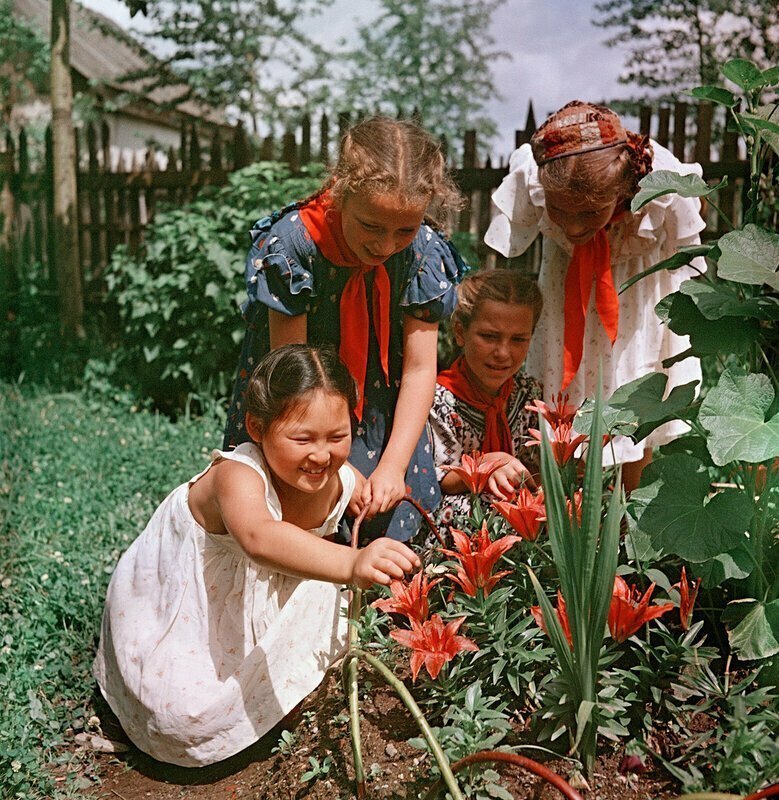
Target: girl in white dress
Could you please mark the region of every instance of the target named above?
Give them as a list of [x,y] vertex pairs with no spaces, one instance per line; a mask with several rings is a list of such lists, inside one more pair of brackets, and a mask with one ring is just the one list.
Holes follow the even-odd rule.
[[109,585],[98,653],[92,670],[104,696],[134,744],[158,760],[185,766],[202,766],[227,758],[261,738],[320,683],[327,668],[343,653],[346,639],[343,584],[385,584],[420,566],[419,558],[402,543],[382,537],[358,551],[331,541],[355,487],[355,477],[348,464],[356,393],[353,379],[334,351],[289,344],[271,352],[258,365],[250,379],[246,405],[246,427],[253,440],[228,452],[214,451],[210,466],[165,498],[142,534],[121,557]]
[[[632,215],[629,208],[639,180],[651,170],[663,169],[702,175],[699,164],[681,164],[667,149],[643,136],[625,130],[617,114],[606,108],[574,100],[551,116],[522,147],[511,155],[509,173],[493,196],[495,214],[484,240],[488,245],[509,258],[523,253],[540,233],[543,238],[539,282],[545,305],[527,357],[526,369],[543,383],[546,402],[562,388],[576,404],[597,392],[599,363],[603,365],[603,397],[608,398],[618,387],[654,370],[669,374],[668,388],[701,379],[700,361],[689,357],[664,370],[661,362],[688,349],[688,340],[671,332],[654,313],[655,305],[697,272],[691,267],[658,272],[637,283],[618,297],[615,291],[627,280],[675,253],[679,247],[700,243],[700,231],[705,227],[698,199],[671,194],[657,198]],[[608,461],[613,447],[616,461],[622,463],[625,487],[635,486],[653,447],[664,444],[688,429],[682,422],[664,424],[640,444],[619,436],[603,452]],[[703,271],[706,264],[699,260],[693,264]]]

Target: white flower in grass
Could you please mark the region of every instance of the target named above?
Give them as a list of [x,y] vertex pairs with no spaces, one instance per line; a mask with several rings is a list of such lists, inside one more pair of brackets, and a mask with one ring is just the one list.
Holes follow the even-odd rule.
[[11,770],[15,773],[20,771],[22,767],[21,761],[17,760],[13,760],[11,763]]

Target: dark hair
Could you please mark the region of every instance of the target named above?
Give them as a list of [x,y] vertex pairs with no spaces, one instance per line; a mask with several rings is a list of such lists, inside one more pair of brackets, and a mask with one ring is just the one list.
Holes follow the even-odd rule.
[[332,347],[315,347],[305,344],[288,344],[271,351],[260,360],[250,376],[245,397],[245,412],[253,416],[263,430],[267,430],[272,423],[283,418],[293,405],[309,393],[320,390],[342,396],[347,402],[350,412],[356,407],[357,392],[354,380],[337,353]]
[[487,301],[492,301],[519,305],[531,309],[533,314],[533,329],[536,325],[543,309],[543,299],[538,285],[533,281],[523,276],[515,269],[501,268],[497,269],[487,269],[467,275],[457,288],[458,303],[452,317],[453,322],[458,321],[465,329],[469,327],[481,304]]

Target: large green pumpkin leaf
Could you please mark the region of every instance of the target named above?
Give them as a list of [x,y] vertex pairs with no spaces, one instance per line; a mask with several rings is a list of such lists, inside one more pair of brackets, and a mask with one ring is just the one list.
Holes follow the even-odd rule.
[[[645,375],[618,388],[606,402],[603,409],[603,417],[609,432],[630,436],[637,442],[643,439],[659,426],[673,419],[684,418],[691,415],[689,408],[694,400],[697,381],[673,388],[665,400],[664,396],[668,379],[666,374],[654,372]],[[577,413],[575,421],[575,429],[582,433],[589,433],[592,422],[593,400],[588,398]]]
[[708,280],[695,278],[683,282],[679,289],[681,293],[691,298],[701,314],[709,320],[717,320],[728,316],[775,320],[779,319],[779,299],[769,296],[760,296],[742,299],[740,293],[741,289],[730,282],[719,281],[714,283]]
[[695,576],[701,578],[702,585],[710,589],[729,579],[741,580],[750,575],[754,567],[754,556],[747,540],[730,551],[719,555],[709,560],[696,565]]
[[667,323],[669,328],[676,334],[690,336],[691,351],[689,355],[701,356],[726,353],[741,354],[746,353],[760,334],[759,324],[756,320],[736,317],[723,317],[717,320],[709,320],[701,312],[691,297],[678,291],[662,299],[655,308],[658,317]]
[[748,224],[741,230],[737,230],[726,234],[719,239],[719,245],[721,252],[717,269],[719,277],[741,283],[758,285],[767,284],[779,292],[779,276],[777,272],[779,265],[779,235],[753,224]]
[[634,197],[631,203],[631,212],[635,213],[645,205],[658,197],[674,193],[684,197],[704,197],[727,185],[727,178],[714,187],[710,187],[701,177],[695,174],[682,175],[669,170],[657,170],[646,175],[639,183],[640,190]]
[[729,604],[729,610],[733,605],[750,604],[750,609],[740,622],[727,633],[731,647],[738,656],[743,659],[756,659],[765,658],[779,653],[779,599],[768,603],[747,600]]
[[651,536],[654,547],[692,562],[700,563],[731,551],[744,541],[753,511],[748,498],[738,490],[726,490],[710,496],[710,479],[707,469],[699,460],[686,455],[679,454],[657,459],[644,470],[641,487],[632,493],[633,512],[638,515],[637,523],[640,530]]
[[723,372],[716,386],[710,390],[702,404],[699,413],[699,421],[709,433],[708,448],[715,464],[722,466],[734,460],[758,463],[779,456],[779,413],[766,420],[766,416],[775,398],[774,389],[767,375],[752,373],[747,374],[731,368]]

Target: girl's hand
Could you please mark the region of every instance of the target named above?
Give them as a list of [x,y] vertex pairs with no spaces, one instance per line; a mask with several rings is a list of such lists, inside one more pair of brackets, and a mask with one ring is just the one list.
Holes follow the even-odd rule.
[[392,580],[399,580],[403,578],[404,574],[418,569],[421,565],[419,557],[407,546],[397,541],[386,538],[380,538],[372,542],[366,547],[358,551],[353,566],[351,583],[362,589],[367,588],[374,583],[389,585]]
[[369,519],[394,507],[406,494],[404,472],[391,466],[385,466],[380,463],[376,469],[366,481],[362,491],[362,506],[368,505],[369,509],[366,516]]
[[491,453],[484,457],[492,460],[499,457],[503,463],[488,479],[487,488],[489,492],[504,500],[509,500],[524,483],[531,489],[535,489],[536,485],[530,472],[519,459],[504,453]]

